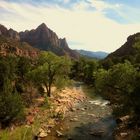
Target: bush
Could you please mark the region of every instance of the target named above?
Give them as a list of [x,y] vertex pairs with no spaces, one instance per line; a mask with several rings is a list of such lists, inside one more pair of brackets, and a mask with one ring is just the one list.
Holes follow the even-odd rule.
[[0,92],[0,121],[2,128],[8,126],[10,123],[16,119],[23,117],[23,105],[22,100],[19,94],[15,92],[15,93],[10,92],[10,90],[8,91],[4,91]]

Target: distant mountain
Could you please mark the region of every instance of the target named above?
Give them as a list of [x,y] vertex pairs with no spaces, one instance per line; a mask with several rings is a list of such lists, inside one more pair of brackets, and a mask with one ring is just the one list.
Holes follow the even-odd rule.
[[78,58],[79,54],[75,51],[70,49],[67,43],[65,38],[63,39],[59,39],[55,32],[54,32],[46,26],[47,25],[43,23],[40,25],[35,29],[29,30],[31,31],[26,30],[25,32],[20,32],[19,34],[21,43],[22,42],[26,42],[30,44],[32,46],[36,48],[38,48],[42,50],[51,51],[58,55],[67,55],[74,58]]
[[116,58],[114,57],[120,58],[118,57],[122,58],[120,57],[126,58],[132,56],[133,56],[138,52],[136,50],[138,49],[134,46],[139,43],[140,46],[140,33],[135,33],[137,34],[130,35],[127,39],[127,40],[120,48],[113,52],[114,53],[109,54],[107,58]]
[[76,50],[77,52],[84,56],[92,58],[100,59],[104,59],[108,54],[108,53],[100,51],[95,52],[83,50]]

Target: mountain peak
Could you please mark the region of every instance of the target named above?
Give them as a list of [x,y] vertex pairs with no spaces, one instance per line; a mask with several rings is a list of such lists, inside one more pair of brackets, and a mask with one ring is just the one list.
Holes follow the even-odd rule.
[[51,51],[58,55],[62,56],[63,55],[69,55],[69,56],[74,58],[78,58],[79,54],[76,52],[70,49],[65,38],[61,39],[60,40],[56,33],[52,31],[49,27],[47,27],[45,23],[43,23],[41,24],[35,29],[33,29],[29,31],[25,32],[21,32],[19,33],[20,37],[20,41],[22,42],[26,42],[30,44],[32,46],[38,48],[42,50],[49,51]]
[[2,35],[7,36],[8,34],[8,30],[4,25],[0,24],[0,35]]
[[41,28],[42,29],[47,28],[47,25],[44,23],[40,24],[37,28]]

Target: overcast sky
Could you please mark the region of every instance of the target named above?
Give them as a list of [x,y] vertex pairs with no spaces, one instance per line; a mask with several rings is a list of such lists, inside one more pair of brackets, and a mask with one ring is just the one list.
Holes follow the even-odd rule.
[[61,38],[66,37],[70,48],[75,49],[82,49],[94,51],[102,51],[111,52],[115,50],[121,46],[126,40],[129,35],[135,33],[140,32],[140,0],[0,0],[0,24],[2,24],[9,28],[12,28],[18,31],[22,31],[27,29],[29,30],[35,28],[40,24],[44,22],[47,26],[55,32]]

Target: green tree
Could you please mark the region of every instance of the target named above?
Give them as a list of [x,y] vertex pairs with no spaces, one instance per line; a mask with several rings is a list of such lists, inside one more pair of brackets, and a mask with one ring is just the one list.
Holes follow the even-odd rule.
[[96,83],[95,81],[95,86],[97,91],[110,99],[114,102],[118,104],[118,105],[122,105],[122,106],[126,113],[132,110],[126,106],[128,106],[128,104],[133,106],[134,105],[132,100],[131,99],[132,94],[133,94],[135,89],[135,85],[137,70],[131,63],[127,61],[128,62],[126,62],[122,64],[121,63],[113,66],[113,67],[108,70],[102,70],[98,71],[95,75]]
[[55,85],[58,78],[61,82],[61,80],[69,78],[68,77],[68,76],[70,69],[70,60],[66,57],[61,57],[57,56],[54,54],[50,52],[42,52],[38,60],[38,64],[39,64],[36,69],[32,70],[29,74],[31,78],[35,82],[41,85],[43,84],[46,88],[47,90],[47,94],[50,98],[51,94],[51,88],[53,84]]
[[7,83],[5,83],[6,89],[5,89],[2,91],[0,91],[0,122],[2,126],[2,127],[6,127],[7,126],[13,121],[19,117],[23,117],[23,104],[21,96],[15,91],[14,92],[12,86],[7,80]]
[[24,57],[21,57],[17,58],[16,75],[17,77],[15,83],[16,88],[18,92],[22,93],[27,91],[27,88],[29,84],[28,81],[27,77],[27,73],[31,70],[32,66],[31,59]]
[[93,83],[94,79],[93,78],[93,72],[95,72],[97,70],[98,66],[99,65],[97,60],[85,58],[83,57],[82,57],[78,60],[73,61],[72,66],[71,73],[71,77],[77,80],[81,80],[87,83]]

